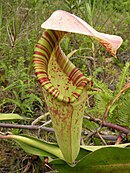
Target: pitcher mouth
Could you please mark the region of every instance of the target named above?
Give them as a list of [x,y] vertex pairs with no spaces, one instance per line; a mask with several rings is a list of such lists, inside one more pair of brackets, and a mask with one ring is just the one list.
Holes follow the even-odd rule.
[[[63,102],[70,103],[74,102],[80,96],[82,92],[84,87],[88,84],[90,85],[90,81],[84,76],[78,68],[76,68],[74,64],[66,57],[61,48],[59,44],[60,40],[63,38],[66,33],[67,32],[63,32],[51,30],[46,30],[43,34],[42,38],[39,41],[35,48],[34,53],[34,64],[35,72],[42,87],[58,100]],[[57,78],[61,78],[61,79],[61,81],[57,82]],[[64,77],[67,80],[67,81],[62,80]],[[63,88],[62,86],[64,82],[66,82],[66,84],[64,84]],[[68,97],[65,93],[69,93]],[[55,80],[53,79],[51,78],[55,78]],[[63,91],[66,90],[65,92]]]

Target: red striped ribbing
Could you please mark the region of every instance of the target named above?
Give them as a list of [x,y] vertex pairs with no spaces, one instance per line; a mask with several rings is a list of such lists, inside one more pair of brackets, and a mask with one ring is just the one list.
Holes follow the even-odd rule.
[[39,71],[34,73],[37,75],[42,74],[43,74],[47,75],[47,72]]
[[39,78],[39,81],[42,86],[46,85],[51,83],[48,79],[47,77],[43,77]]
[[47,38],[46,38],[43,34],[42,39],[46,40],[46,41],[49,45],[52,50],[53,50],[53,47]]
[[44,57],[48,57],[43,53],[38,51],[34,51],[34,54],[40,55]]
[[54,48],[55,45],[55,42],[54,41],[48,32],[47,31],[43,34],[49,39],[49,43],[50,43],[50,41]]
[[69,76],[69,78],[71,81],[73,77],[78,70],[76,67],[75,67],[72,71]]
[[39,43],[37,43],[36,47],[40,49],[45,52],[48,56],[49,57],[50,57],[50,53],[47,48],[43,45]]
[[74,97],[77,98],[81,95],[76,92],[72,92]]
[[85,76],[81,73],[79,74],[74,78],[73,82],[74,86],[76,84],[77,86],[77,82],[80,78],[81,82],[83,79],[81,78]]

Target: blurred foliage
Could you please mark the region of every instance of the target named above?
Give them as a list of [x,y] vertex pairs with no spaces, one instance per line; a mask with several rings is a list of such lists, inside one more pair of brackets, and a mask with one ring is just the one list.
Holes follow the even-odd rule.
[[[117,95],[120,92],[127,82],[130,72],[129,74],[130,63],[126,63],[126,64],[122,70],[122,71],[119,78],[117,80],[116,86],[115,83],[107,85],[109,84],[101,81],[103,80],[97,80],[97,76],[104,71],[103,70],[101,67],[100,67],[94,71],[93,77],[94,76],[93,80],[94,84],[94,87],[100,89],[99,91],[91,91],[87,93],[90,95],[89,100],[90,104],[86,107],[86,113],[91,116],[94,117],[102,119],[106,109],[109,104]],[[122,125],[123,126],[128,126],[128,124],[130,124],[129,118],[130,112],[129,105],[128,107],[130,100],[130,89],[129,89],[121,95],[121,97],[117,99],[117,102],[116,102],[112,105],[111,106],[108,117],[109,121],[113,123]],[[124,122],[123,120],[124,118]]]
[[[46,112],[46,108],[41,88],[36,79],[33,68],[32,58],[34,47],[41,35],[43,31],[41,28],[41,24],[56,10],[65,10],[78,16],[87,22],[97,30],[106,33],[119,35],[124,39],[123,43],[117,54],[117,59],[112,58],[110,54],[106,52],[104,48],[95,41],[85,36],[74,34],[69,35],[63,39],[62,44],[63,51],[68,54],[74,50],[78,50],[70,59],[86,76],[93,80],[94,86],[99,88],[104,92],[96,93],[98,92],[89,93],[89,107],[86,105],[86,113],[94,117],[102,118],[104,111],[108,104],[115,96],[123,86],[125,83],[130,81],[129,72],[129,67],[125,73],[125,71],[127,64],[130,60],[130,37],[129,33],[130,27],[130,1],[128,0],[72,0],[30,0],[1,0],[0,7],[0,113],[18,113],[25,116],[35,118]],[[110,111],[109,121],[125,126],[130,126],[129,113],[130,95],[128,91],[123,94]],[[83,127],[93,129],[97,128],[96,124],[88,122],[85,119]],[[48,140],[52,137],[48,134],[44,137]],[[124,77],[121,75],[125,74]]]

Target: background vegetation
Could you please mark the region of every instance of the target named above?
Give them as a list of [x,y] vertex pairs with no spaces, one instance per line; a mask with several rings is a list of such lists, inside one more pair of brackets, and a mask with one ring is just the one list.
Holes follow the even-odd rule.
[[[114,58],[103,49],[96,41],[81,35],[72,34],[65,38],[62,43],[62,47],[65,53],[67,54],[76,49],[80,49],[71,58],[74,64],[81,69],[85,75],[92,79],[95,88],[99,88],[104,92],[98,93],[89,93],[88,103],[86,106],[86,117],[89,116],[101,119],[108,104],[120,91],[125,84],[125,83],[130,82],[129,72],[130,52],[130,36],[129,32],[130,28],[130,1],[128,0],[80,0],[54,0],[5,0],[7,1],[2,0],[0,4],[0,113],[17,113],[29,119],[18,123],[29,124],[38,117],[45,114],[47,110],[40,85],[38,83],[34,73],[32,59],[34,47],[43,32],[40,25],[56,10],[61,9],[72,13],[80,17],[87,22],[97,30],[102,32],[121,36],[124,40],[122,45],[117,54],[117,59]],[[39,158],[29,156],[22,151],[14,142],[0,141],[0,172],[3,173],[9,172],[13,173],[20,172],[51,172],[50,168],[42,164]],[[130,111],[129,107],[130,103],[130,92],[129,90],[111,107],[108,120],[113,123],[119,124],[123,126],[130,127]],[[1,133],[5,133],[9,132],[14,133],[30,133],[36,136],[41,135],[46,141],[55,141],[55,135],[49,132],[43,132],[39,133],[32,131],[28,132],[24,130],[14,130],[1,128]],[[94,123],[84,119],[83,128],[87,134],[95,130],[98,126]],[[84,143],[87,144],[102,144],[101,139],[93,138],[88,139],[88,136],[84,133],[82,137]],[[49,116],[44,116],[43,121],[39,121],[39,125],[49,120]],[[104,129],[105,133],[109,129]],[[27,165],[29,168],[27,171]]]

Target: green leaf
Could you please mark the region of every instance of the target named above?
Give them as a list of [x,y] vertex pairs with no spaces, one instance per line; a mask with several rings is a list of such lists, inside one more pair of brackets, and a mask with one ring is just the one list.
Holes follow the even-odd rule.
[[9,113],[11,114],[0,113],[0,121],[11,120],[20,120],[24,119],[24,118],[17,114]]
[[60,172],[61,173],[80,173],[78,172],[87,173],[123,173],[121,172],[126,173],[130,172],[130,149],[126,148],[108,147],[109,148],[104,148],[97,150],[94,152],[92,152],[78,162],[76,166],[73,167],[68,165],[64,162],[64,164],[55,164],[56,170],[57,168]]
[[121,74],[119,82],[117,84],[118,91],[120,91],[123,87],[124,83],[125,85],[126,80],[129,75],[129,70],[130,64],[128,61],[125,65],[125,66],[122,71],[122,74]]
[[31,146],[23,142],[17,141],[16,141],[21,147],[24,151],[30,154],[35,155],[47,157],[50,157],[55,158],[56,156],[50,153],[40,149],[36,147]]
[[63,156],[60,149],[59,148],[56,144],[50,143],[44,141],[31,136],[25,135],[9,135],[4,137],[8,139],[13,139],[27,152],[31,154],[33,154],[41,156],[48,156],[57,157],[61,159],[63,159]]
[[76,159],[76,161],[79,161],[80,160],[91,152],[93,151],[87,149],[81,148],[81,147],[80,145],[80,150],[78,155]]
[[111,147],[117,147],[122,148],[129,147],[130,145],[130,143],[127,143],[123,144],[113,145],[99,146],[83,146],[82,144],[81,148],[86,149],[84,150],[93,151],[91,152],[98,150],[102,148]]
[[68,58],[68,59],[72,57],[74,53],[75,54],[78,50],[79,49],[71,51],[66,57]]

